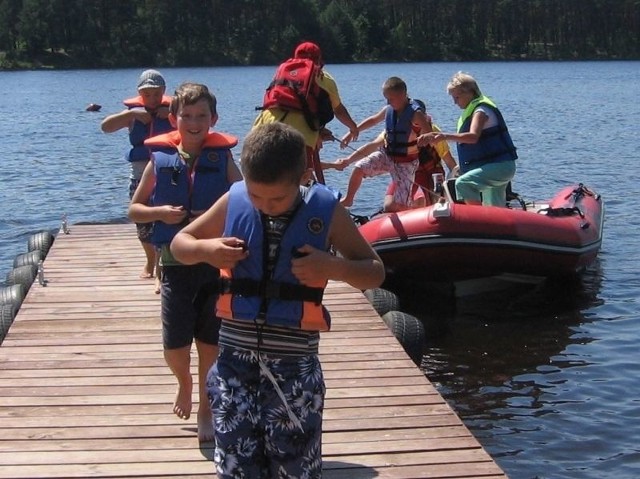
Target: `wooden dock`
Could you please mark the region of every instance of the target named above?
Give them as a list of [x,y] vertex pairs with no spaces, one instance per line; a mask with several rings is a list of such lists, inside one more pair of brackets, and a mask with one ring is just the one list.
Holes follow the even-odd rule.
[[[198,446],[194,414],[189,421],[180,421],[171,411],[176,383],[162,356],[159,296],[153,293],[153,280],[138,279],[143,259],[132,224],[71,226],[69,234],[59,233],[44,263],[47,285],[33,284],[0,349],[0,478],[64,478],[79,477],[125,478],[214,477],[211,446]],[[331,283],[324,298],[333,318],[333,331],[322,336],[320,353],[327,385],[323,441],[324,477],[329,479],[394,478],[462,478],[505,479],[505,475],[403,350],[361,293],[340,283]]]

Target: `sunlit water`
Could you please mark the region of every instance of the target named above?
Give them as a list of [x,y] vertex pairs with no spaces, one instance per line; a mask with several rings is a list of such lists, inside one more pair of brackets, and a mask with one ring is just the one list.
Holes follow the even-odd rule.
[[[637,269],[639,219],[635,203],[639,185],[638,130],[638,62],[584,63],[509,63],[330,65],[326,68],[337,78],[343,100],[357,122],[382,107],[380,87],[385,78],[396,74],[407,81],[411,96],[425,100],[434,119],[445,130],[453,130],[459,112],[444,90],[451,73],[461,69],[475,75],[484,91],[500,105],[521,154],[514,189],[528,199],[546,199],[567,183],[583,182],[604,196],[606,208],[605,236],[599,260],[577,285],[548,285],[535,290],[526,288],[459,301],[452,312],[436,299],[425,300],[420,312],[443,326],[429,340],[422,368],[476,436],[512,479],[598,478],[637,479],[640,475],[640,368],[637,351],[640,340],[639,275]],[[0,133],[5,150],[0,199],[3,210],[0,221],[0,272],[9,272],[15,256],[25,251],[28,237],[43,229],[58,230],[63,213],[72,223],[126,221],[128,171],[124,159],[126,133],[102,134],[98,126],[104,115],[121,110],[121,100],[132,95],[139,70],[49,72],[0,72]],[[243,137],[250,127],[273,67],[241,68],[168,69],[163,71],[171,88],[185,80],[204,82],[214,89],[219,101],[220,119],[216,129]],[[371,214],[380,204],[387,177],[365,181],[353,209],[356,214]],[[328,172],[328,184],[344,192],[348,173]],[[323,151],[323,159],[335,159],[347,153],[328,142]],[[100,113],[84,112],[86,104],[94,102],[104,106]],[[347,130],[335,120],[330,126],[338,137]],[[376,135],[377,129],[363,133],[356,146]]]

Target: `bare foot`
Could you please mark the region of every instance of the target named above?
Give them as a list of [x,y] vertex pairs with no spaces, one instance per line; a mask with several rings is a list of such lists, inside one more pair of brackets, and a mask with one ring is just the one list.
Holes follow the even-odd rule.
[[147,269],[146,268],[140,273],[139,277],[142,279],[150,279],[154,277],[152,273],[149,273]]
[[159,278],[157,277],[156,277],[154,289],[155,294],[160,294],[161,290],[161,282]]
[[352,206],[353,204],[353,200],[351,200],[345,197],[340,200],[340,203],[346,208],[348,208]]
[[199,442],[211,442],[215,440],[215,434],[212,415],[210,410],[207,406],[206,408],[199,408],[198,413],[198,438]]
[[180,418],[185,420],[189,419],[191,413],[192,407],[192,400],[191,396],[192,392],[192,385],[191,383],[187,385],[179,385],[177,390],[173,408],[173,412]]

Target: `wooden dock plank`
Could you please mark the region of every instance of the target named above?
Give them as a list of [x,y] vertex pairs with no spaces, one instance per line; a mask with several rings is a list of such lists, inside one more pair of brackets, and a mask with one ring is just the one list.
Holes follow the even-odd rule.
[[[163,477],[198,478],[214,476],[211,444],[198,445],[194,419],[181,421],[170,412],[176,384],[163,359],[159,313],[159,296],[153,293],[153,281],[138,279],[142,256],[132,224],[72,225],[70,235],[59,234],[44,263],[47,285],[33,284],[0,349],[0,478],[102,477],[106,478]],[[387,478],[464,478],[502,479],[507,478],[402,349],[361,293],[346,285],[331,282],[324,298],[333,318],[332,332],[322,334],[320,352],[327,388],[323,441],[324,477],[332,479]]]

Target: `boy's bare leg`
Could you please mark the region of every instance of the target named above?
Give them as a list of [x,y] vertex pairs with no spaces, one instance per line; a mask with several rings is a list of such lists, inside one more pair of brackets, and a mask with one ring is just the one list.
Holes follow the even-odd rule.
[[393,200],[386,204],[384,206],[384,212],[398,212],[406,210],[410,208],[406,205],[399,203],[393,201]]
[[160,264],[160,250],[156,248],[155,253],[155,290],[154,290],[156,294],[160,294],[161,290],[161,280],[162,272]]
[[348,186],[347,191],[344,197],[340,200],[341,204],[345,207],[352,207],[355,196],[358,190],[361,185],[364,175],[361,168],[355,167],[352,172],[350,177]]
[[409,207],[409,209],[414,209],[418,208],[425,207],[427,203],[426,202],[426,198],[424,197],[420,198],[419,198],[412,202],[412,203]]
[[198,438],[200,442],[209,442],[215,439],[214,425],[207,392],[206,382],[207,374],[217,359],[219,350],[218,346],[204,343],[200,341],[196,340],[196,345],[198,353],[198,368],[199,390],[199,404],[197,416],[198,422]]
[[156,249],[153,244],[145,242],[141,242],[146,258],[146,263],[141,274],[140,273],[140,278],[148,279],[153,278],[154,274],[156,253]]
[[383,206],[383,212],[396,212],[403,211],[408,209],[412,209],[419,208],[426,206],[425,199],[424,197],[418,199],[413,202],[410,206],[404,205],[399,204],[393,201],[393,195],[386,195],[384,199]]
[[190,416],[192,408],[192,390],[193,382],[190,370],[190,363],[191,345],[176,349],[165,349],[164,352],[165,361],[176,378],[178,382],[178,387],[173,407],[173,411],[179,418],[187,420]]

